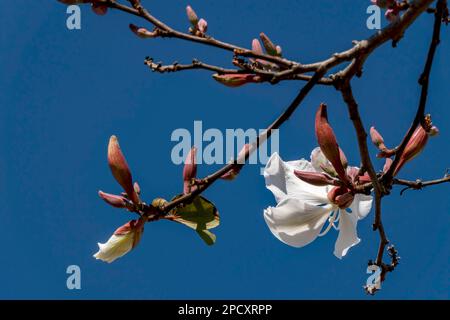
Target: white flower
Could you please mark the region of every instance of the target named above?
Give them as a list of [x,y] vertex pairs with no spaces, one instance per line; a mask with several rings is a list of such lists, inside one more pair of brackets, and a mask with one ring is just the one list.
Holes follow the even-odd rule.
[[[349,248],[360,242],[356,229],[358,220],[364,218],[370,211],[373,197],[357,193],[348,209],[341,209],[330,201],[327,195],[333,186],[314,186],[303,181],[294,175],[294,170],[317,172],[313,165],[306,160],[284,162],[275,152],[269,160],[264,171],[266,186],[274,195],[278,206],[267,208],[264,212],[264,218],[271,232],[281,241],[291,246],[302,247],[310,243],[318,237],[326,234],[332,227],[340,232],[335,245],[334,253],[336,257],[341,258],[347,254]],[[318,152],[316,147],[313,153]]]
[[134,220],[130,221],[116,230],[106,243],[98,243],[99,251],[93,255],[97,259],[110,263],[117,259],[121,257],[133,249],[138,243],[142,234],[143,230],[143,226],[145,222],[141,219],[137,220],[139,221]]

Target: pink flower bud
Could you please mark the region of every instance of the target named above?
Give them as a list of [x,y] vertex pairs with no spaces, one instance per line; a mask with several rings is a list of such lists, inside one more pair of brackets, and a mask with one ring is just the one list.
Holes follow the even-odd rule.
[[349,207],[353,201],[354,197],[354,196],[348,188],[342,186],[338,186],[333,188],[328,192],[328,198],[330,202],[336,204],[339,208],[343,209]]
[[136,182],[134,182],[133,187],[135,192],[139,195],[141,194],[141,190],[139,184]]
[[380,133],[372,126],[370,129],[370,133],[371,139],[373,143],[378,149],[382,150],[386,149],[386,147],[384,143],[384,140]]
[[326,158],[330,161],[337,173],[340,178],[343,182],[349,182],[343,165],[341,159],[341,153],[334,133],[331,127],[328,122],[327,113],[327,106],[322,103],[319,107],[316,115],[315,126],[316,136],[318,140],[318,143],[322,151]]
[[282,55],[282,50],[281,46],[277,45],[276,48],[276,55],[281,57]]
[[91,7],[94,13],[96,13],[98,15],[105,15],[107,13],[108,7],[108,6],[99,2],[93,2]]
[[215,80],[229,87],[238,87],[248,83],[254,83],[261,82],[262,80],[260,76],[252,74],[226,74],[220,75],[218,74],[214,74],[213,77]]
[[258,54],[263,54],[263,50],[259,40],[257,39],[253,39],[252,44],[252,51]]
[[383,173],[386,173],[388,171],[392,164],[393,160],[391,158],[387,158],[386,157],[385,162],[383,169]]
[[[415,158],[425,147],[428,140],[429,134],[420,124],[415,130],[412,136],[406,146],[404,151],[401,156],[398,164],[394,171],[394,176],[399,172],[403,165]],[[434,131],[438,129],[435,127]]]
[[121,185],[132,202],[136,204],[140,204],[139,198],[134,190],[131,172],[128,165],[126,160],[121,150],[117,137],[113,135],[109,140],[108,151],[108,162],[112,173],[117,182]]
[[192,147],[188,154],[186,158],[184,167],[183,172],[183,190],[184,194],[187,194],[191,192],[193,188],[192,183],[194,178],[195,179],[196,178],[197,170],[197,165],[196,161],[197,149],[196,147]]
[[334,179],[327,174],[323,173],[307,171],[294,170],[294,174],[300,179],[305,182],[316,186],[337,185],[339,184],[337,180]]
[[205,34],[207,31],[208,26],[207,21],[202,18],[198,21],[197,26],[197,27],[199,31],[201,34]]
[[98,194],[105,202],[114,207],[119,208],[125,208],[126,206],[126,200],[124,197],[117,195],[110,194],[100,191],[99,190]]
[[148,30],[145,28],[139,27],[133,24],[129,24],[129,27],[131,31],[141,38],[154,38],[158,36],[158,33],[154,31],[152,32]]
[[189,4],[186,8],[186,11],[188,19],[193,27],[197,27],[199,20],[197,15],[190,5]]
[[336,206],[337,204],[339,208],[342,209],[348,208],[352,203],[354,199],[354,195],[351,193],[349,192],[342,195],[337,196],[335,200],[336,202]]
[[274,56],[276,56],[278,55],[277,50],[277,48],[269,38],[269,37],[262,32],[260,33],[260,37],[266,50],[267,54]]

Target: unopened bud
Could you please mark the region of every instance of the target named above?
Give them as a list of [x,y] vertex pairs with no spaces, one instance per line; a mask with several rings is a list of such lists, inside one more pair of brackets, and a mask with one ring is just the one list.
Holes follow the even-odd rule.
[[388,171],[392,164],[393,160],[390,158],[386,158],[385,161],[385,163],[383,167],[383,173],[386,173]]
[[141,189],[138,183],[136,182],[134,182],[133,187],[135,192],[139,195],[141,194]]
[[[409,141],[406,146],[401,156],[398,164],[394,171],[394,177],[398,173],[405,163],[415,158],[425,147],[428,140],[429,134],[423,127],[419,124],[415,130]],[[434,132],[438,129],[436,128],[432,131]]]
[[333,130],[329,124],[327,116],[327,106],[322,103],[319,107],[316,114],[315,125],[316,136],[320,147],[322,151],[325,156],[331,163],[342,181],[349,182],[341,159],[341,153]]
[[330,202],[336,204],[339,208],[343,209],[349,207],[353,201],[354,197],[354,196],[349,189],[343,186],[339,186],[332,188],[328,193],[328,198]]
[[189,4],[186,8],[186,10],[187,16],[189,21],[193,27],[197,27],[199,20],[197,15],[190,5]]
[[192,181],[196,178],[197,170],[196,156],[197,154],[197,148],[193,147],[192,147],[188,154],[186,158],[184,167],[183,172],[183,190],[184,194],[189,194],[192,190]]
[[197,27],[201,34],[205,34],[207,31],[208,26],[207,21],[202,18],[198,21],[197,26]]
[[158,36],[158,33],[155,31],[150,31],[145,28],[141,27],[139,27],[133,24],[129,24],[129,27],[131,31],[141,38],[154,38]]
[[261,77],[257,75],[251,74],[224,74],[220,75],[218,74],[214,74],[213,77],[215,80],[229,87],[238,87],[248,83],[254,83],[261,82]]
[[126,206],[126,200],[124,197],[107,193],[100,191],[99,190],[98,194],[105,202],[114,207],[119,208],[125,208]]
[[126,160],[121,150],[117,137],[113,135],[109,140],[108,151],[108,162],[112,173],[117,182],[119,183],[127,194],[131,201],[136,204],[139,204],[139,199],[134,189],[133,185],[131,172],[128,165]]
[[253,39],[252,44],[252,51],[257,54],[263,54],[263,50],[259,40],[257,39]]
[[380,133],[372,126],[370,129],[370,136],[373,143],[377,148],[381,150],[385,150],[386,148],[385,143],[384,145],[384,140]]
[[316,186],[337,185],[339,184],[339,182],[331,177],[327,174],[322,173],[318,172],[302,171],[298,170],[294,170],[294,174],[300,179],[305,182]]
[[270,39],[269,37],[262,32],[260,33],[260,37],[266,50],[267,54],[274,56],[277,56],[277,48]]

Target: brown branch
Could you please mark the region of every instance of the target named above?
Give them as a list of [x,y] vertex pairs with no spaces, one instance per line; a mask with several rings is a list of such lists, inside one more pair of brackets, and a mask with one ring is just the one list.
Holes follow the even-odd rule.
[[406,190],[412,189],[415,190],[420,190],[426,187],[450,182],[450,175],[447,171],[443,178],[427,181],[423,181],[419,179],[413,181],[395,178],[393,180],[393,184],[395,185],[399,185],[406,186],[406,188],[402,189],[400,193],[401,196]]
[[381,279],[384,279],[386,271],[384,267],[383,260],[384,251],[386,246],[389,242],[386,235],[382,221],[381,202],[383,195],[383,187],[379,180],[370,158],[367,143],[367,135],[359,113],[358,105],[353,95],[352,89],[349,81],[346,81],[340,89],[344,101],[346,102],[351,120],[354,126],[357,136],[358,143],[363,170],[367,171],[371,179],[374,191],[375,209],[375,215],[373,229],[379,231],[380,241],[375,264],[381,268],[382,268]]
[[404,152],[407,144],[411,138],[418,125],[422,125],[425,117],[425,109],[427,100],[429,84],[429,80],[432,66],[437,47],[440,42],[440,34],[442,21],[447,4],[447,0],[438,0],[436,7],[435,18],[432,37],[423,71],[419,79],[419,83],[421,87],[421,91],[419,103],[414,119],[408,131],[400,144],[397,148],[395,157],[392,164],[389,169],[384,175],[382,179],[385,186],[389,187],[392,183],[393,175],[396,168],[399,163],[400,159]]
[[[396,43],[400,40],[406,30],[415,20],[435,0],[418,0],[408,6],[408,8],[401,17],[395,22],[389,25],[381,31],[376,33],[367,40],[354,41],[354,47],[342,52],[333,54],[329,59],[308,64],[303,64],[280,57],[257,53],[245,48],[209,37],[202,37],[178,31],[173,29],[156,18],[138,2],[135,4],[135,8],[129,7],[119,3],[115,0],[105,0],[106,5],[111,8],[115,9],[143,18],[160,30],[160,37],[171,37],[215,47],[232,52],[238,56],[256,58],[277,64],[285,69],[274,76],[273,82],[279,81],[279,79],[304,80],[310,80],[309,76],[296,77],[295,75],[301,74],[307,72],[316,72],[325,65],[327,66],[327,71],[341,63],[358,59],[359,63],[358,70],[350,70],[347,68],[338,72],[340,78],[351,77],[347,74],[359,72],[365,60],[372,51],[387,41],[392,40]],[[330,80],[318,81],[324,84],[330,84]]]

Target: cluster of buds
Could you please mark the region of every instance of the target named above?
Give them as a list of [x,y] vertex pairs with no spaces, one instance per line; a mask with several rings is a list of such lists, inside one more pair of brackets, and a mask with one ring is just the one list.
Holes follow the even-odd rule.
[[[272,41],[263,33],[261,33],[260,36],[267,54],[282,57],[282,48],[278,45],[274,45]],[[271,71],[274,70],[279,70],[279,66],[276,64],[260,59],[249,59],[259,67],[265,70]],[[259,40],[255,38],[252,42],[252,51],[257,54],[264,54],[263,49]]]
[[[396,176],[400,170],[405,164],[413,159],[418,155],[419,155],[426,145],[429,137],[437,135],[439,132],[438,128],[432,124],[430,115],[426,115],[422,124],[419,124],[408,141],[396,167],[394,168],[393,175]],[[370,134],[373,144],[381,151],[376,157],[382,158],[386,158],[386,164],[383,170],[385,172],[388,170],[392,162],[389,158],[397,154],[397,149],[391,149],[387,148],[381,135],[373,126],[370,130]]]
[[[114,178],[124,190],[120,195],[110,194],[99,190],[99,196],[108,204],[116,208],[120,208],[138,212],[142,204],[140,198],[140,188],[138,184],[133,182],[131,171],[125,158],[121,150],[117,137],[113,135],[110,137],[107,154],[108,163]],[[142,215],[138,220],[131,220],[116,230],[106,243],[98,243],[99,251],[93,256],[97,259],[110,263],[124,255],[136,247],[144,230],[144,225],[147,221],[147,215]]]
[[352,203],[354,199],[356,186],[370,182],[370,178],[367,173],[360,172],[359,168],[353,167],[349,167],[346,156],[339,146],[333,130],[328,121],[327,112],[327,106],[321,103],[316,114],[315,125],[315,131],[319,147],[314,150],[311,156],[311,165],[315,168],[316,172],[296,170],[293,172],[298,178],[310,184],[317,186],[323,186],[330,185],[334,187],[328,193],[329,201],[342,209],[349,207]]
[[389,22],[393,22],[397,20],[399,18],[401,10],[402,10],[402,5],[398,2],[395,0],[371,0],[372,3],[383,9],[386,9],[385,16],[385,17]]
[[201,37],[205,37],[207,31],[208,25],[207,21],[205,19],[201,18],[199,19],[197,15],[190,5],[186,6],[186,11],[188,19],[191,24],[191,27],[189,28],[189,32],[194,35]]
[[133,183],[132,175],[127,162],[121,150],[117,137],[113,135],[109,140],[108,149],[108,163],[114,178],[124,190],[120,195],[109,194],[99,190],[99,196],[107,203],[116,208],[126,208],[128,209],[137,208],[141,205],[140,194],[140,188],[137,182]]
[[67,5],[74,5],[85,4],[90,3],[93,11],[94,12],[99,15],[104,15],[107,13],[108,7],[105,0],[57,0],[60,2]]

